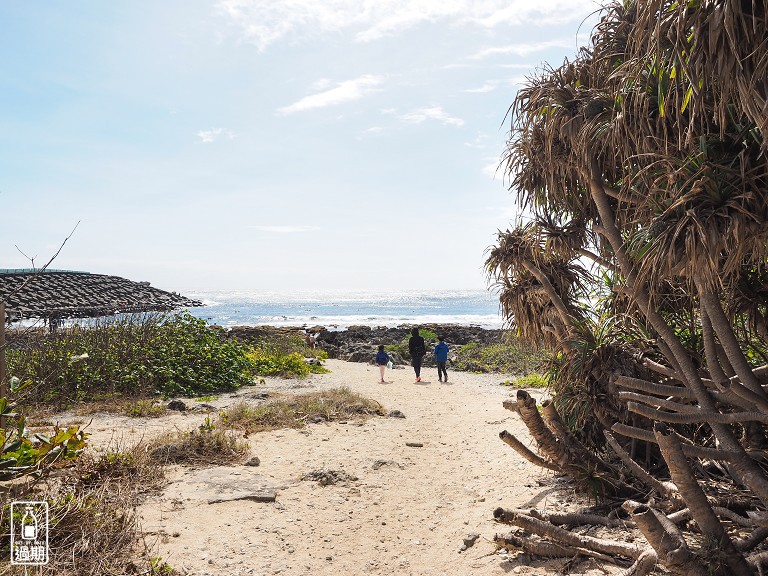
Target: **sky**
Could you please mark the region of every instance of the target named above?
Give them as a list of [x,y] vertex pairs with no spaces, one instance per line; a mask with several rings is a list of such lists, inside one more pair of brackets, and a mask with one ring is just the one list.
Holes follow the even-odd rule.
[[486,250],[516,217],[514,198],[499,166],[509,134],[507,111],[523,82],[545,63],[557,67],[586,43],[600,7],[590,0],[85,0],[4,0],[0,5],[0,207],[4,216],[0,234],[0,268],[41,267],[61,248],[51,267],[117,275],[165,289],[344,290],[413,290],[486,289],[483,265]]

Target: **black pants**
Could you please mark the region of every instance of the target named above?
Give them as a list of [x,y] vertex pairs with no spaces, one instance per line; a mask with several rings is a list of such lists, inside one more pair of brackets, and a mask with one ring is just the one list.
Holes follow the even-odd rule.
[[413,356],[412,359],[412,365],[414,369],[416,377],[420,377],[420,373],[422,362],[423,356]]
[[439,379],[443,376],[446,382],[447,380],[446,361],[438,361],[437,363],[438,375]]

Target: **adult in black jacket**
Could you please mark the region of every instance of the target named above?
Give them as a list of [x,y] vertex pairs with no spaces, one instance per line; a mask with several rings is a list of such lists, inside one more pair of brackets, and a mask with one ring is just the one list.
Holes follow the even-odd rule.
[[417,328],[413,328],[411,332],[412,335],[409,339],[409,352],[411,356],[412,362],[416,377],[416,382],[421,382],[420,373],[423,356],[426,354],[426,345],[423,337],[419,335],[419,332]]

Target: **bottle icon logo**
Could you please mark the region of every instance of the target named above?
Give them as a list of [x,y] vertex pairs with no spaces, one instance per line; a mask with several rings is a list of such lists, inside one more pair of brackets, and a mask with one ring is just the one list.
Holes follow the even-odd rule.
[[26,565],[43,565],[48,563],[49,558],[48,535],[48,503],[44,501],[15,501],[10,504],[11,532],[11,564]]
[[22,529],[21,532],[21,538],[24,540],[35,540],[37,533],[37,519],[33,511],[33,507],[30,505],[25,505],[25,512],[21,524]]

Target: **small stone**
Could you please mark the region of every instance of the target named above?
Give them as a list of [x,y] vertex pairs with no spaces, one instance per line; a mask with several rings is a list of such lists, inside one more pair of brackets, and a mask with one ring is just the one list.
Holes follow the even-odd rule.
[[472,547],[479,538],[481,536],[477,533],[470,533],[463,539],[463,543],[466,548]]
[[391,418],[401,418],[403,419],[407,417],[399,410],[393,410],[389,412],[387,416]]
[[176,399],[169,401],[167,407],[169,410],[184,411],[186,410],[186,405],[183,401]]
[[258,457],[254,456],[245,462],[246,467],[247,466],[251,466],[255,467],[260,465],[260,460]]
[[419,442],[407,442],[405,443],[407,447],[423,447],[423,443]]

